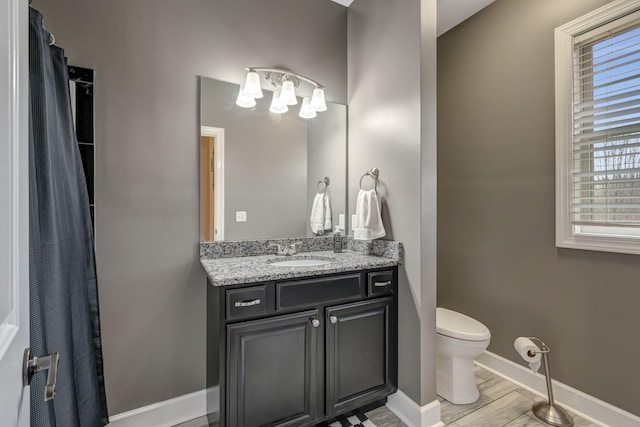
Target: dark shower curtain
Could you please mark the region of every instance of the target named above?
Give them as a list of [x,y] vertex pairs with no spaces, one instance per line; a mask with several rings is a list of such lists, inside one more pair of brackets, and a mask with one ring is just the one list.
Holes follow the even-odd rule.
[[30,127],[29,168],[30,216],[30,294],[31,346],[36,357],[59,351],[60,358],[55,399],[47,402],[43,401],[46,373],[35,374],[31,387],[31,425],[35,427],[101,427],[108,423],[103,371],[97,282],[95,268],[93,235],[85,180],[72,119],[66,62],[63,49],[50,45],[50,34],[44,29],[42,14],[30,7],[29,51]]

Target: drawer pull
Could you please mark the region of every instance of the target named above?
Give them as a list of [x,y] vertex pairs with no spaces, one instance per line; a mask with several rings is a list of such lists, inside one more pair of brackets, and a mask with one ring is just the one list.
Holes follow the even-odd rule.
[[261,301],[260,299],[254,299],[256,300],[249,301],[245,301],[235,302],[234,305],[236,307],[247,307],[251,306],[258,305],[262,302]]
[[389,285],[393,282],[389,281],[385,281],[387,282],[375,282],[374,285],[376,287],[384,287]]

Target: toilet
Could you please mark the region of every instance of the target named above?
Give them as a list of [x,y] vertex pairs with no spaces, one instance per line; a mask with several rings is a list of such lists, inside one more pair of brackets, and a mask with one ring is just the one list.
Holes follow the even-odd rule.
[[437,388],[437,394],[454,404],[467,404],[475,402],[479,397],[479,393],[475,378],[474,365],[474,359],[484,351],[489,346],[491,335],[489,329],[482,323],[472,318],[457,312],[443,308],[437,308],[436,312]]

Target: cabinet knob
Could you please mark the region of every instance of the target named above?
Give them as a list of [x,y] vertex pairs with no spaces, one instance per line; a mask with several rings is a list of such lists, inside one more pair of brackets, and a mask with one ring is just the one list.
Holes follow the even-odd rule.
[[311,320],[313,321],[311,322],[313,327],[316,328],[320,326],[320,320],[319,320],[315,318]]
[[330,316],[330,318],[329,319],[332,324],[336,324],[338,322],[338,318],[335,316]]

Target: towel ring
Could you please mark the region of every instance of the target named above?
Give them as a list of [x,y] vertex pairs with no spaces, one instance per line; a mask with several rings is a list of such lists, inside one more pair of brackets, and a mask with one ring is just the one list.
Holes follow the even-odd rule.
[[[317,182],[317,192],[321,194],[324,193],[326,193],[327,188],[330,183],[330,178],[328,177],[324,177],[324,179]],[[319,187],[322,185],[324,187]]]
[[365,177],[369,176],[374,182],[374,190],[377,191],[377,186],[378,182],[379,172],[378,168],[372,168],[371,170],[366,172],[361,176],[359,184],[360,189],[362,190],[362,181]]

